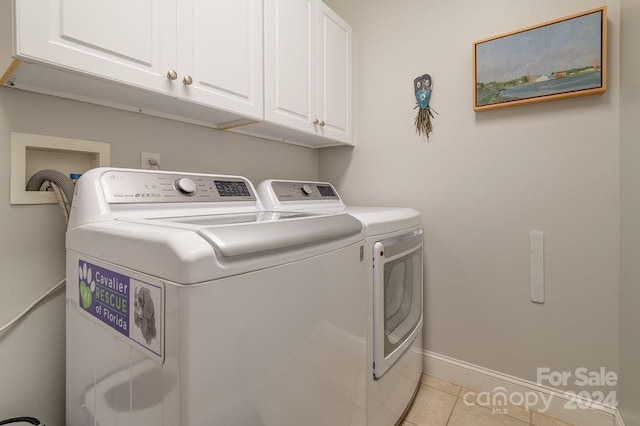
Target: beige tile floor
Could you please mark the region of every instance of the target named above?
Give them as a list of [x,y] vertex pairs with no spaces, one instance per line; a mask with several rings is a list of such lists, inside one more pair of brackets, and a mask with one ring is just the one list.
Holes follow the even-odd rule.
[[568,423],[514,406],[503,406],[494,408],[476,403],[472,405],[464,401],[475,401],[475,391],[430,376],[422,375],[422,383],[414,401],[401,426],[520,426],[524,425],[547,426],[572,426]]

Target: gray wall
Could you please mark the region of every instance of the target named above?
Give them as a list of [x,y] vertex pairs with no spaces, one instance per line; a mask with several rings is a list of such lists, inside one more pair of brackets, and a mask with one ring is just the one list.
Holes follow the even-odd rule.
[[[0,180],[5,183],[0,186],[0,271],[3,279],[0,285],[0,325],[4,324],[51,286],[65,276],[64,234],[65,226],[56,205],[15,206],[9,205],[10,131],[107,142],[111,144],[111,166],[139,167],[141,151],[160,152],[162,169],[245,175],[256,184],[267,178],[318,179],[318,152],[310,149],[217,131],[212,129],[6,88],[0,88]],[[64,422],[65,398],[65,334],[64,297],[61,292],[45,303],[7,333],[0,335],[0,419],[15,416],[34,415],[49,426],[62,426]]]
[[[355,29],[356,89],[354,110],[358,148],[330,148],[319,152],[160,119],[0,87],[0,173],[6,184],[0,187],[0,273],[0,325],[4,323],[64,275],[64,226],[55,206],[10,206],[9,201],[9,135],[11,131],[111,142],[112,166],[138,167],[140,151],[161,152],[164,169],[242,174],[256,183],[267,177],[332,180],[350,204],[409,205],[422,212],[426,233],[426,349],[534,381],[536,366],[569,371],[578,367],[618,369],[619,355],[621,377],[619,397],[627,426],[640,425],[640,382],[639,289],[640,185],[638,131],[632,126],[639,114],[636,41],[640,38],[639,7],[636,0],[515,2],[507,0],[430,2],[418,1],[327,0],[328,4],[351,23]],[[471,110],[471,41],[602,5],[609,5],[609,90],[603,95],[479,113]],[[0,340],[0,417],[34,414],[53,426],[64,424],[64,305],[61,293],[46,302]],[[426,71],[434,77],[433,107],[439,112],[431,142],[422,141],[414,134],[412,79]],[[528,233],[532,230],[545,231],[547,303],[537,306],[528,301],[529,260]]]
[[[569,372],[578,368],[618,370],[619,245],[620,236],[619,183],[619,0],[554,1],[517,2],[509,0],[427,2],[415,0],[396,2],[361,0],[329,0],[329,4],[354,27],[356,81],[355,116],[358,145],[355,149],[333,148],[320,152],[320,177],[335,183],[349,204],[378,204],[411,206],[421,212],[425,229],[425,349],[535,382],[538,366]],[[477,113],[472,110],[472,42],[603,5],[609,6],[609,86],[606,94]],[[432,74],[434,86],[431,104],[437,111],[431,141],[421,140],[414,131],[413,78],[424,73]],[[529,234],[532,229],[545,232],[546,301],[542,306],[529,301]]]
[[640,57],[637,44],[640,39],[640,3],[636,0],[623,0],[621,11],[621,78],[623,90],[621,94],[621,277],[620,300],[620,381],[619,403],[626,426],[640,426],[640,263],[638,259],[640,248],[640,133],[638,129],[638,117],[640,117],[640,80],[637,73],[640,68]]

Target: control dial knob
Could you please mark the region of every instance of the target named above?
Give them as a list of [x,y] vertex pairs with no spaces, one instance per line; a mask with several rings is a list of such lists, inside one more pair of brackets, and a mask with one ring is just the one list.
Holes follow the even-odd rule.
[[303,194],[308,196],[309,194],[310,196],[313,191],[313,188],[309,185],[308,184],[304,184],[301,188],[301,190]]
[[175,186],[178,191],[184,195],[191,196],[195,194],[197,188],[195,182],[189,178],[184,177],[175,181]]

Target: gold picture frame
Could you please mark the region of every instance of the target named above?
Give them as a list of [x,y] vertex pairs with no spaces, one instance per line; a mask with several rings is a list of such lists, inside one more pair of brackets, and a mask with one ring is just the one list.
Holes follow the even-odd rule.
[[606,91],[607,73],[607,6],[598,8],[500,35],[473,42],[473,109],[477,112],[494,109],[587,95],[601,94]]

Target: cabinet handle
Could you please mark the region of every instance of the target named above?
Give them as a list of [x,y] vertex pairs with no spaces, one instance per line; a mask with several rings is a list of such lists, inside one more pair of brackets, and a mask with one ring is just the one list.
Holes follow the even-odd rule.
[[177,72],[175,70],[171,69],[167,72],[167,78],[170,80],[176,80],[178,76]]
[[319,127],[324,127],[325,125],[325,121],[321,121],[319,125],[321,126]]
[[189,75],[185,75],[183,79],[183,84],[187,85],[191,85],[193,82],[193,80],[191,76]]
[[319,120],[317,119],[316,118],[313,122],[313,125],[317,125],[319,124]]

